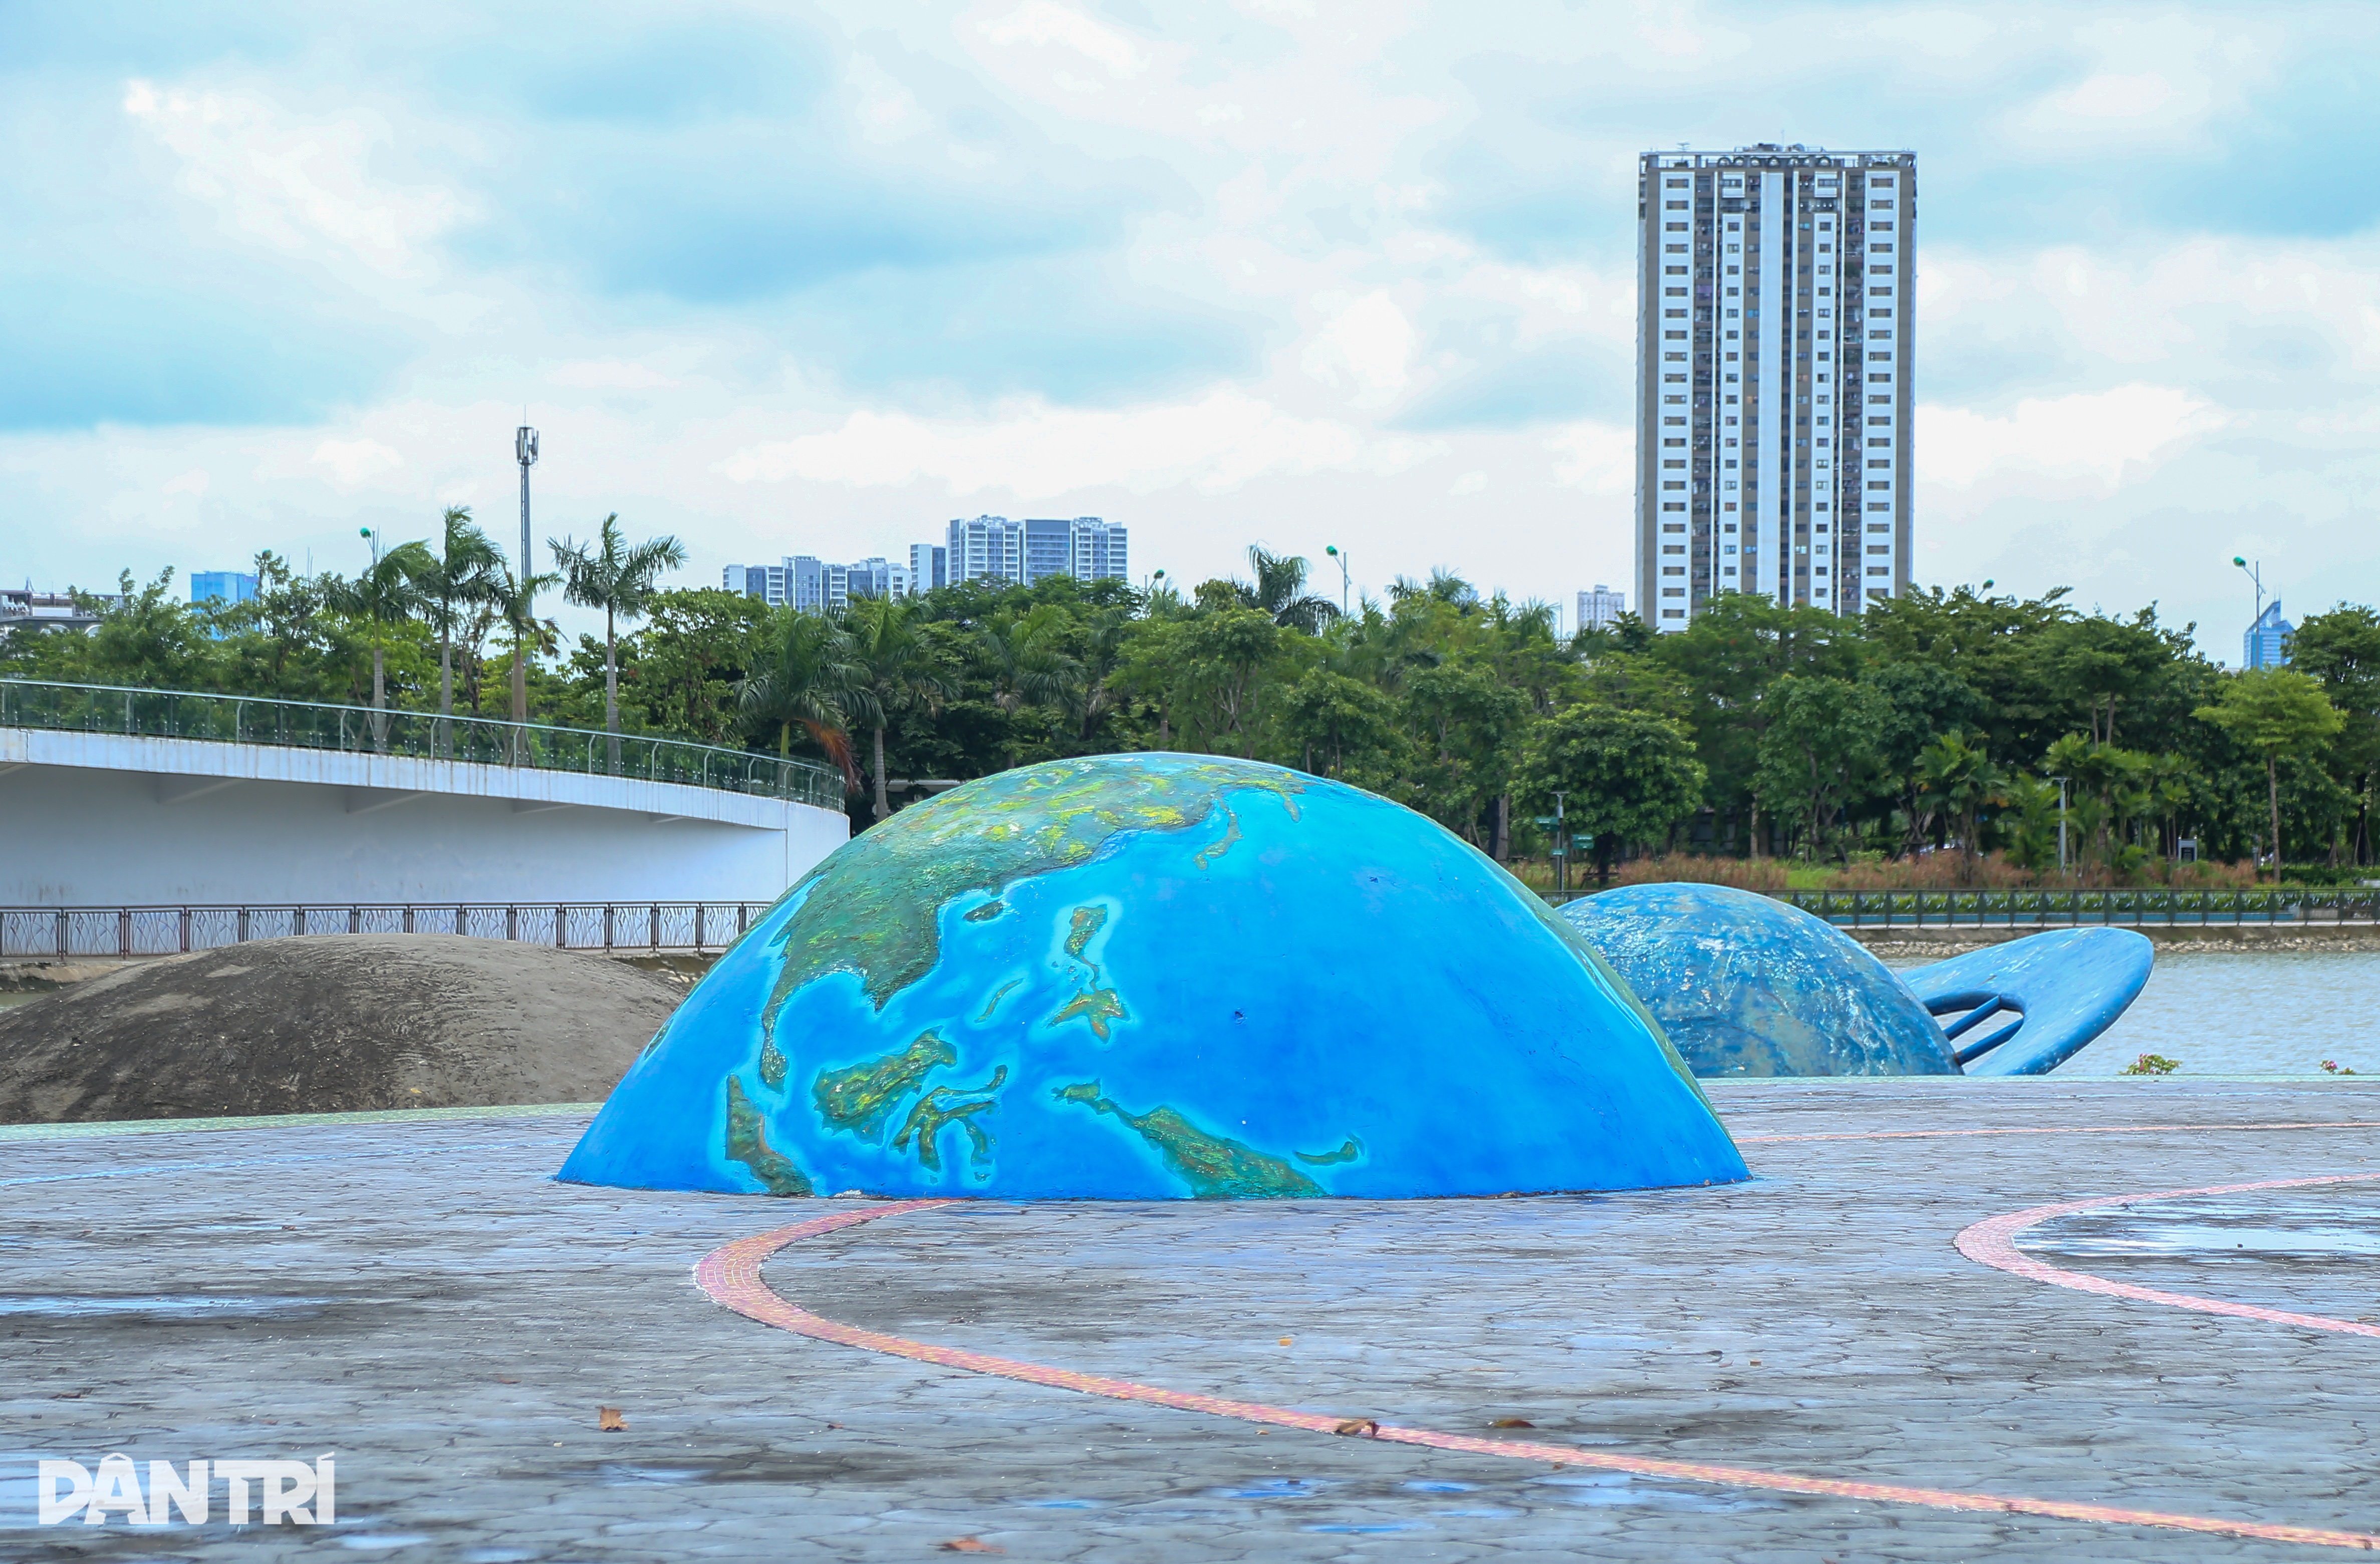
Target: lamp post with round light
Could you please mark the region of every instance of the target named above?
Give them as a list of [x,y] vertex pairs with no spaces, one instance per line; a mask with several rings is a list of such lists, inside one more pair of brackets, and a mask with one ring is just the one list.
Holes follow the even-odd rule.
[[1347,554],[1334,544],[1326,546],[1326,554],[1335,560],[1341,565],[1342,576],[1342,611],[1343,615],[1348,612],[1350,592],[1349,559]]

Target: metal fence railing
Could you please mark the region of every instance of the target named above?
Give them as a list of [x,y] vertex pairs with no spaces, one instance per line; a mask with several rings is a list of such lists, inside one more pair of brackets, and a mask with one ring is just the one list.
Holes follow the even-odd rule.
[[[2279,888],[2238,890],[2158,890],[1785,891],[1767,893],[1840,927],[1863,928],[1997,927],[2308,925],[2380,921],[2380,888],[2325,890]],[[1591,889],[1539,892],[1557,906],[1595,893]]]
[[0,957],[43,959],[155,956],[225,947],[249,940],[308,935],[381,933],[437,933],[519,941],[571,950],[704,954],[725,949],[765,912],[767,903],[704,902],[424,904],[294,904],[0,908]]
[[0,680],[0,727],[164,737],[489,764],[662,782],[777,798],[842,811],[844,801],[843,778],[830,767],[686,741],[455,715],[288,701],[268,697],[152,690],[8,678]]
[[2302,890],[2285,888],[2237,890],[2149,890],[1792,891],[1777,893],[1779,898],[1840,927],[1864,927],[2252,925],[2367,922],[2380,916],[2380,889]]

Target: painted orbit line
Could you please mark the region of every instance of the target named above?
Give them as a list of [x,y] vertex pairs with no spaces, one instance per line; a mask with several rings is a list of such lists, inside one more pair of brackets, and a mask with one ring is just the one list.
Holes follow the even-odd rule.
[[[955,1204],[949,1199],[899,1201],[830,1215],[730,1243],[707,1255],[694,1267],[694,1280],[712,1300],[747,1317],[807,1338],[931,1364],[1086,1394],[1323,1434],[1354,1430],[1346,1418],[1174,1390],[965,1350],[935,1345],[832,1321],[806,1311],[772,1291],[759,1274],[763,1262],[787,1245],[854,1225]],[[2289,1543],[2367,1549],[2380,1548],[2380,1534],[2176,1514],[2101,1505],[1818,1477],[1736,1466],[1616,1454],[1536,1442],[1489,1439],[1378,1424],[1364,1430],[1375,1439],[1433,1449],[1741,1488],[1917,1506],[1944,1510],[2041,1517],[2090,1523],[2131,1525]]]
[[2138,1134],[2180,1132],[2306,1130],[2352,1128],[2380,1128],[2380,1121],[2349,1121],[2135,1125],[2001,1127],[1888,1132],[1856,1132],[1732,1136],[1738,1145],[2050,1134]]
[[2045,1220],[2082,1212],[2180,1198],[2318,1186],[2380,1180],[2380,1171],[2278,1180],[2105,1196],[2038,1206],[1973,1223],[1956,1236],[1960,1253],[1982,1264],[2044,1283],[2111,1297],[2157,1303],[2206,1314],[2380,1339],[2380,1326],[2148,1288],[2056,1267],[2024,1255],[2016,1245],[2017,1235]]

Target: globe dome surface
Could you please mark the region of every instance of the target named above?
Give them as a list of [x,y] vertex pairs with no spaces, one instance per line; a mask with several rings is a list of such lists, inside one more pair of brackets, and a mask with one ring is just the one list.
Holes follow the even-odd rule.
[[1628,886],[1569,903],[1560,913],[1606,957],[1656,1016],[1697,1076],[1792,1076],[1961,1073],[1949,1043],[1923,1004],[1874,956],[1831,925],[1777,899],[1723,886],[1679,882]]
[[1142,754],[1059,761],[999,773],[900,812],[840,849],[790,891],[705,976],[615,1090],[560,1173],[576,1182],[733,1192],[1123,1198],[1443,1195],[1698,1184],[1746,1177],[1737,1151],[1659,1029],[1585,942],[1495,864],[1426,818],[1349,786],[1265,765],[1204,756]]

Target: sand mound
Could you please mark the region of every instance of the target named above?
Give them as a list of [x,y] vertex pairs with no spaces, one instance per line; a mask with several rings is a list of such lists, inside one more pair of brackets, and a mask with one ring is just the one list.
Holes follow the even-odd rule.
[[0,1124],[589,1101],[603,1097],[674,1008],[682,991],[664,978],[600,957],[502,941],[438,935],[333,935],[264,940],[133,966],[0,1012]]

